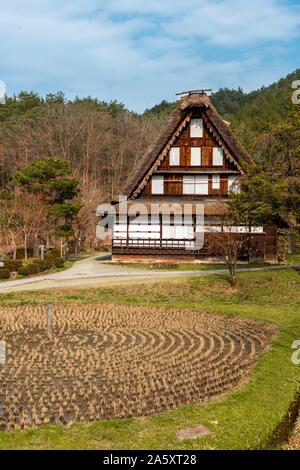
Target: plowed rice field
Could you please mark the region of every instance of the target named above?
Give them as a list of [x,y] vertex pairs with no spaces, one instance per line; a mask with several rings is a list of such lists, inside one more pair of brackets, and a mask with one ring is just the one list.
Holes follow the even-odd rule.
[[132,307],[121,305],[72,305],[53,306],[53,326],[51,339],[47,335],[47,306],[0,307],[0,340],[5,342],[6,363],[0,366],[0,430],[25,429],[49,423],[69,424],[76,421],[89,422],[95,420],[147,415],[157,412],[173,409],[185,404],[202,402],[216,397],[237,387],[247,378],[258,357],[268,345],[275,329],[264,322],[198,312],[160,309],[149,307]]

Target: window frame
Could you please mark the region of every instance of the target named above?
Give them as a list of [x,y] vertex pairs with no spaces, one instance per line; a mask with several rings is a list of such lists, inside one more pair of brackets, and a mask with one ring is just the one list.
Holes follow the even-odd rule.
[[[195,184],[194,175],[183,175],[183,194],[186,195],[195,195]],[[188,191],[186,191],[186,189],[188,186]],[[190,182],[186,181],[189,180],[190,180]]]
[[[193,146],[195,147],[190,147],[191,151],[191,155],[190,162],[191,166],[195,167],[202,166],[202,148],[199,146]],[[193,157],[199,157],[199,164],[197,163],[198,164],[193,163]],[[197,155],[193,155],[193,150],[198,150],[199,152],[199,154]]]
[[[180,147],[171,147],[169,154],[169,165],[173,167],[174,166],[180,166]],[[178,159],[176,161],[179,163],[172,163],[172,158],[174,158],[174,155],[173,152],[176,151],[175,153],[175,157]]]
[[[164,176],[162,175],[153,175],[151,179],[151,195],[164,195],[165,191],[164,190]],[[154,192],[154,184],[155,182],[160,183],[162,191],[158,190],[155,190]]]
[[[192,118],[190,122],[190,138],[203,138],[204,132],[203,119],[201,118]],[[197,124],[198,122],[198,126]]]
[[[206,196],[209,194],[209,182],[208,175],[201,174],[203,175],[183,175],[183,195],[190,195],[197,196],[201,195]],[[206,191],[201,190],[199,189],[205,187],[202,185],[205,185]],[[188,184],[190,186],[187,191],[186,189]],[[190,180],[190,182],[187,181]]]
[[[212,189],[215,190],[220,190],[221,188],[221,175],[219,174],[213,174],[212,177]],[[218,181],[215,181],[216,180]]]
[[[219,147],[215,146],[213,148],[213,160],[212,162],[213,166],[217,166],[222,167],[224,164],[224,152],[222,147],[218,146]],[[220,159],[219,158],[221,157],[221,163],[219,163],[219,160],[217,160],[217,164],[216,161],[216,159]],[[215,151],[218,151],[218,154],[216,155]]]
[[[195,195],[205,195],[205,196],[209,194],[209,180],[208,175],[203,174],[201,175],[195,175]],[[206,192],[203,192],[203,189],[199,192],[198,193],[197,188],[203,188],[204,186],[205,183],[205,188],[207,188]],[[201,180],[202,178],[202,182]],[[203,181],[204,179],[204,183]]]

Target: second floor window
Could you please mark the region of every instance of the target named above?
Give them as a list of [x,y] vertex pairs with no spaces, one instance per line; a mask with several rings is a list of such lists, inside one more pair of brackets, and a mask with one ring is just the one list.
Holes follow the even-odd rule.
[[160,195],[164,194],[164,176],[158,175],[152,177],[152,194],[155,195]]
[[214,147],[213,150],[213,166],[223,166],[223,149],[220,147]]
[[190,137],[193,138],[202,138],[203,136],[203,120],[201,119],[191,119],[190,128]]
[[179,166],[180,164],[180,148],[178,147],[172,147],[170,150],[170,166]]
[[216,175],[212,175],[212,189],[216,190],[219,189],[220,189],[220,175],[218,174],[214,174]]
[[183,178],[183,194],[188,195],[208,195],[208,175],[184,175]]
[[201,147],[191,147],[191,166],[201,166]]

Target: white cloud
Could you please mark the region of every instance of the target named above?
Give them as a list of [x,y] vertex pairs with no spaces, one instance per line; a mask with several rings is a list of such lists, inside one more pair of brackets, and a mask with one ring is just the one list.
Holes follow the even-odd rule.
[[181,0],[153,0],[149,1],[131,0],[106,0],[106,7],[108,12],[118,14],[132,13],[138,15],[155,15],[162,18],[164,29],[173,35],[179,35],[184,37],[192,35],[205,38],[212,43],[224,45],[239,45],[262,40],[290,39],[299,34],[300,18],[300,7],[277,0],[253,0],[249,2],[241,0],[189,0],[185,3]]
[[173,22],[169,27],[169,31],[179,35],[185,36],[188,33],[207,39],[210,43],[223,46],[239,46],[262,42],[260,41],[288,40],[299,35],[300,17],[300,7],[284,7],[276,0],[253,0],[250,2],[242,2],[239,0],[230,0],[222,2],[216,1],[203,2],[191,15],[185,15],[184,18]]
[[[0,79],[6,80],[8,92],[15,92],[21,89],[33,89],[43,93],[63,89],[69,96],[90,94],[103,99],[118,99],[124,101],[127,106],[140,110],[163,99],[174,99],[174,94],[182,88],[205,86],[217,87],[242,85],[246,88],[263,85],[263,80],[272,81],[289,71],[290,62],[287,58],[283,40],[294,40],[299,33],[300,9],[275,0],[253,0],[249,4],[241,0],[189,0],[185,2],[174,0],[56,0],[10,0],[1,7],[0,25],[1,63]],[[275,62],[263,53],[271,45],[281,50]]]

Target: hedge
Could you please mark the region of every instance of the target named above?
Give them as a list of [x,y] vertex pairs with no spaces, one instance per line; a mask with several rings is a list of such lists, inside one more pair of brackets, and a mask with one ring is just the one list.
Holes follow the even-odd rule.
[[0,279],[9,279],[10,277],[10,273],[9,269],[4,268],[0,268]]
[[11,272],[18,272],[21,267],[22,267],[23,263],[21,260],[12,260],[8,258],[4,260],[4,268],[8,269]]
[[64,261],[57,257],[46,256],[44,260],[36,259],[33,260],[30,264],[23,266],[19,269],[19,274],[23,275],[24,276],[36,274],[50,269],[55,267],[59,268],[64,266]]

